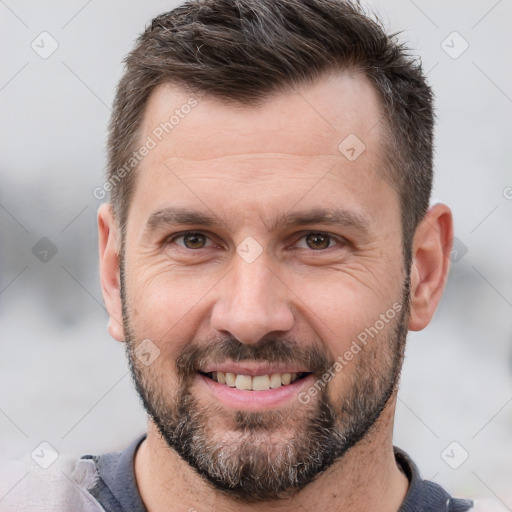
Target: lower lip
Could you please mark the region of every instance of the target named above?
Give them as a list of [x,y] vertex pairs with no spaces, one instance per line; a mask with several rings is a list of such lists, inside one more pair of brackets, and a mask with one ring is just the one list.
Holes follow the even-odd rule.
[[197,375],[200,384],[206,387],[214,397],[225,405],[237,409],[258,410],[275,408],[296,400],[301,390],[310,387],[315,380],[315,376],[311,374],[292,383],[278,388],[260,391],[240,390],[217,382],[201,374]]

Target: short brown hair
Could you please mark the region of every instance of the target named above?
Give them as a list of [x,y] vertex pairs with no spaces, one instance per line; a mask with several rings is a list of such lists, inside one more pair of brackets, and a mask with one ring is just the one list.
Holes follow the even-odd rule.
[[419,62],[409,56],[408,49],[397,41],[397,34],[387,34],[379,21],[368,16],[357,2],[339,0],[193,0],[155,18],[138,39],[134,48],[125,59],[125,70],[118,86],[109,128],[108,151],[108,180],[111,184],[111,199],[116,219],[124,234],[129,205],[135,184],[135,169],[119,180],[118,172],[132,156],[139,139],[145,106],[152,90],[161,83],[170,83],[229,102],[251,105],[264,100],[270,93],[312,81],[330,70],[352,68],[361,71],[371,82],[378,93],[387,125],[384,156],[385,173],[400,194],[405,261],[410,260],[410,246],[415,229],[427,211],[432,187],[433,131],[434,119],[431,90],[427,83]]

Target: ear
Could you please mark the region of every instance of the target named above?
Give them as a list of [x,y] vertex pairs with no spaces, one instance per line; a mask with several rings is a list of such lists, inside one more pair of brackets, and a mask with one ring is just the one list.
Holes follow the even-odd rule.
[[411,273],[411,306],[409,324],[409,329],[415,331],[421,330],[429,324],[440,301],[445,285],[448,273],[453,240],[453,223],[451,210],[446,205],[439,203],[431,207],[416,230],[413,242]]
[[111,204],[103,203],[98,210],[98,219],[100,278],[103,298],[109,315],[108,332],[116,341],[125,341],[122,319],[119,260],[120,239],[116,223],[113,214]]

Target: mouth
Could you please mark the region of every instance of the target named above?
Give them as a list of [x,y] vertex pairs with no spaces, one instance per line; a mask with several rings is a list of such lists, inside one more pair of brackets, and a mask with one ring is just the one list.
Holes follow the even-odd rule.
[[252,361],[248,360],[240,361],[226,360],[221,362],[206,363],[201,367],[197,368],[196,380],[198,391],[218,403],[231,409],[259,411],[268,410],[289,406],[297,401],[301,392],[313,385],[318,376],[318,372],[315,373],[313,368],[308,368],[296,363],[273,363],[265,361]]
[[235,388],[239,390],[254,391],[266,391],[288,386],[309,376],[312,372],[298,372],[274,373],[255,375],[239,374],[228,372],[214,371],[212,372],[198,372],[203,376],[217,383],[231,388]]

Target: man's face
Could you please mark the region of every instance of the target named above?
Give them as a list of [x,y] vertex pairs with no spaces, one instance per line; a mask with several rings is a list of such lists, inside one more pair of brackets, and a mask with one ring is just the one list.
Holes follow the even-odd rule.
[[[402,255],[399,199],[396,190],[379,175],[383,159],[381,112],[376,94],[366,78],[347,72],[298,90],[273,96],[257,107],[232,106],[204,95],[192,109],[182,109],[191,96],[171,86],[159,86],[149,99],[140,141],[155,137],[154,130],[179,110],[179,122],[143,159],[130,205],[122,264],[123,318],[128,354],[136,385],[147,410],[167,443],[216,488],[245,501],[266,500],[284,496],[286,491],[303,487],[367,434],[390,401],[400,371],[408,314],[408,283]],[[158,356],[149,365],[137,357],[140,342]],[[237,375],[235,388],[227,373]]]

